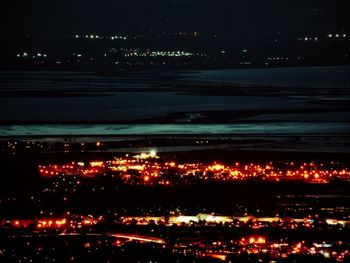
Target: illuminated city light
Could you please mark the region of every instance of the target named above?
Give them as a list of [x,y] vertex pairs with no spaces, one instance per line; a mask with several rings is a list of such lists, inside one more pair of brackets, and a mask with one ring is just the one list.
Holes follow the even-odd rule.
[[[249,180],[253,178],[261,180],[274,182],[297,181],[306,183],[325,184],[329,183],[332,179],[336,178],[350,182],[350,171],[348,167],[345,168],[336,163],[326,165],[323,163],[302,163],[298,166],[294,162],[283,164],[283,169],[280,163],[253,163],[240,165],[237,161],[226,165],[216,163],[212,164],[192,163],[186,163],[178,164],[174,161],[155,161],[160,158],[155,150],[152,150],[148,153],[144,152],[140,154],[130,157],[117,158],[113,160],[96,160],[90,161],[88,165],[80,161],[60,165],[56,164],[42,165],[38,166],[38,171],[42,177],[54,177],[59,175],[68,176],[72,175],[92,178],[102,174],[119,171],[125,173],[118,176],[125,179],[125,183],[129,182],[132,183],[135,176],[142,175],[143,177],[154,178],[151,183],[163,185],[167,185],[180,184],[190,176],[195,175],[194,177],[190,177],[193,183],[205,180],[223,181],[240,180]],[[171,178],[167,178],[170,168],[175,169],[177,175],[177,179]],[[140,174],[127,174],[130,170],[136,171]]]
[[155,150],[151,150],[149,154],[150,157],[153,158],[157,156],[157,152]]
[[93,167],[103,167],[104,166],[104,162],[100,161],[92,161],[91,163],[90,161],[90,166]]

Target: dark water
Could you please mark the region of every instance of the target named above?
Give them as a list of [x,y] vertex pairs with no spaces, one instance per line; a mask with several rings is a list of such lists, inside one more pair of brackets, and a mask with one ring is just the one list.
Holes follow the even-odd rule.
[[283,68],[261,69],[238,69],[216,70],[209,70],[201,71],[194,75],[190,78],[198,81],[236,84],[242,86],[255,86],[260,87],[264,86],[285,87],[325,88],[350,88],[350,67],[302,67],[300,68]]
[[[261,134],[272,133],[350,133],[349,125],[350,117],[350,67],[315,67],[305,68],[207,70],[194,72],[174,72],[160,73],[159,79],[155,78],[156,72],[107,77],[89,73],[65,72],[0,72],[0,134],[4,136],[42,134],[131,134],[154,133],[159,134],[200,133],[219,134],[236,133],[257,133]],[[56,124],[71,123],[72,125],[40,125],[49,122]],[[39,125],[23,125],[27,123],[34,123]],[[131,125],[120,125],[128,121]],[[81,125],[91,122],[95,125]],[[115,123],[106,125],[103,123]]]

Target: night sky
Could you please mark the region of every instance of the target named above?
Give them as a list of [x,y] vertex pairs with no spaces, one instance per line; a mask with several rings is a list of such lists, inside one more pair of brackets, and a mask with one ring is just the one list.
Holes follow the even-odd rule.
[[58,1],[36,0],[3,0],[1,10],[1,30],[4,34],[8,33],[17,34],[27,33],[32,34],[70,34],[88,32],[105,33],[114,33],[121,32],[125,33],[169,32],[187,32],[196,31],[206,34],[221,34],[241,38],[268,34],[295,35],[307,33],[315,34],[332,32],[341,30],[348,31],[347,21],[348,9],[346,0],[302,0],[292,1],[288,0],[278,1],[246,0],[242,1],[226,0],[103,0],[64,0]]

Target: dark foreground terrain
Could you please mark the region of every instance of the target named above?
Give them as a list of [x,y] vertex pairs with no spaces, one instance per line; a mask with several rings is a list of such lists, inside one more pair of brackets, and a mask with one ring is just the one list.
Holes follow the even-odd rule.
[[[65,262],[69,261],[84,262],[280,262],[348,262],[350,246],[350,176],[349,163],[350,157],[347,153],[239,150],[228,146],[243,144],[259,144],[261,139],[251,138],[247,141],[232,140],[228,143],[227,138],[210,138],[207,143],[217,145],[207,149],[200,146],[208,141],[205,137],[168,139],[157,138],[95,141],[99,138],[90,137],[82,150],[81,137],[68,142],[57,140],[40,139],[3,141],[0,159],[1,175],[0,216],[1,223],[0,248],[0,258],[5,262]],[[167,151],[173,147],[182,145],[175,151]],[[159,154],[152,149],[163,149]]]

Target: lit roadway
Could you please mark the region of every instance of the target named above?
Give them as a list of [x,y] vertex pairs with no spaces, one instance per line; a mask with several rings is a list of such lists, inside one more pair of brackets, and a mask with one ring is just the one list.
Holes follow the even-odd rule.
[[[106,236],[109,236],[121,239],[125,239],[129,241],[136,241],[152,243],[157,243],[164,244],[165,242],[165,240],[161,238],[152,237],[148,236],[134,235],[130,234],[118,233],[107,233]],[[70,236],[75,235],[73,236],[79,235],[84,236],[82,235],[91,236],[103,236],[100,234],[95,234],[91,233],[87,234],[73,233],[61,233],[60,236]]]
[[160,238],[145,236],[136,235],[126,234],[122,234],[108,233],[107,236],[112,236],[118,238],[126,239],[130,241],[135,241],[148,242],[164,244],[165,242],[165,240]]

